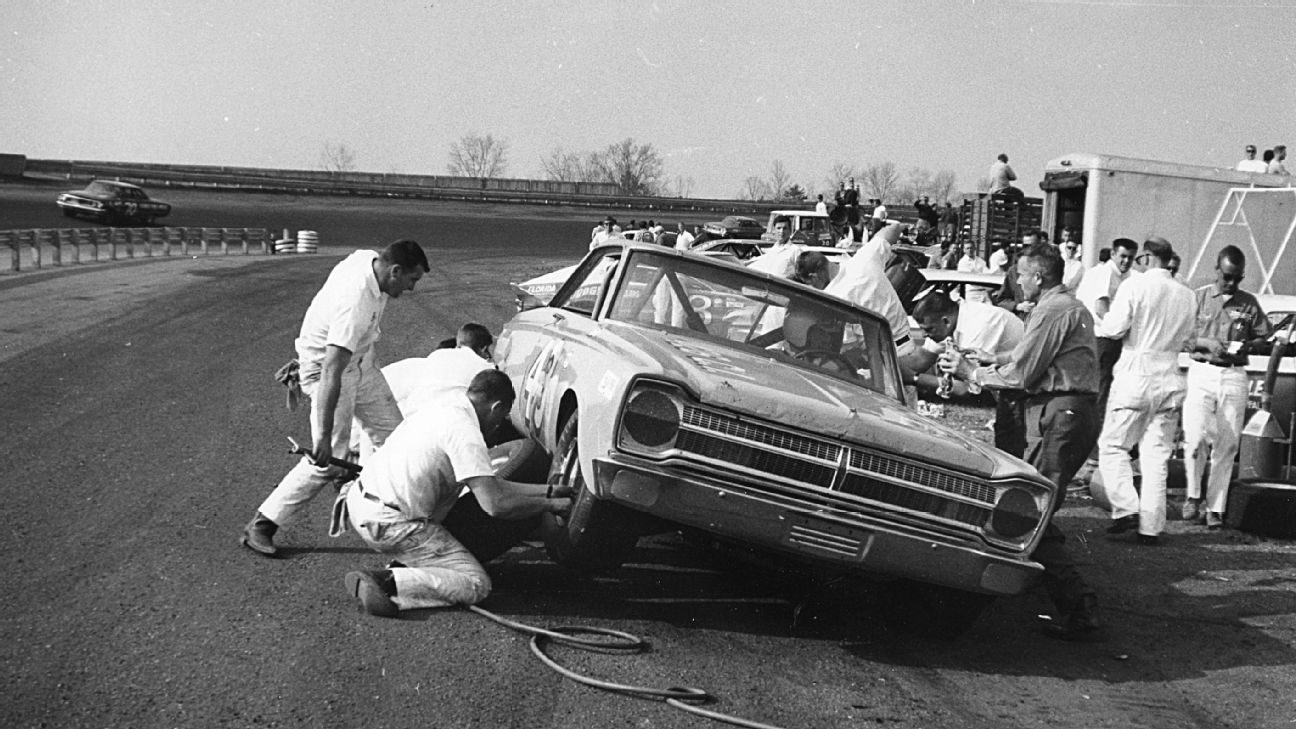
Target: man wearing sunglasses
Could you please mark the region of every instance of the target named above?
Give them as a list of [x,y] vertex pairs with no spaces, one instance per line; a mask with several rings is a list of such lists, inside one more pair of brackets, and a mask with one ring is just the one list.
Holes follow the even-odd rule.
[[[1222,527],[1233,463],[1238,450],[1248,396],[1248,379],[1245,368],[1250,350],[1263,343],[1271,333],[1270,322],[1255,297],[1239,288],[1245,272],[1245,256],[1235,245],[1223,247],[1217,258],[1216,281],[1195,291],[1198,309],[1187,377],[1187,391],[1183,414],[1185,470],[1187,477],[1186,500],[1181,514],[1185,520],[1194,521],[1201,517],[1209,530]],[[1205,504],[1202,499],[1201,484],[1207,457],[1211,465]]]
[[[1104,319],[1095,327],[1099,336],[1123,340],[1122,351],[1115,366],[1102,430],[1098,443],[1100,472],[1112,506],[1113,521],[1107,533],[1115,535],[1137,528],[1139,544],[1156,545],[1165,523],[1167,470],[1186,387],[1178,365],[1178,354],[1192,342],[1197,305],[1193,292],[1172,278],[1168,269],[1174,251],[1166,239],[1154,236],[1145,241],[1140,258],[1151,265],[1141,276],[1133,277],[1120,286]],[[1139,447],[1142,476],[1141,489],[1135,491],[1131,450]]]

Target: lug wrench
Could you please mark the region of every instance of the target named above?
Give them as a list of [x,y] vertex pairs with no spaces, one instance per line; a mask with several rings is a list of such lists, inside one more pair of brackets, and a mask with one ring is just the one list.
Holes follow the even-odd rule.
[[[328,458],[328,465],[342,468],[350,472],[353,476],[358,474],[362,471],[362,467],[358,464],[333,457]],[[290,444],[289,454],[310,456],[311,452],[298,444],[293,438],[287,437]]]

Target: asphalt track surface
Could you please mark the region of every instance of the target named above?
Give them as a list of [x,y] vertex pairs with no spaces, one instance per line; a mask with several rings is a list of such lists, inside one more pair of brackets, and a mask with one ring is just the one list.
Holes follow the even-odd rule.
[[[466,319],[497,329],[513,310],[508,285],[578,258],[598,211],[169,192],[157,195],[178,205],[172,224],[309,228],[320,231],[323,247],[317,256],[150,259],[0,275],[0,459],[4,480],[6,608],[0,620],[0,727],[700,727],[710,723],[662,705],[593,691],[554,675],[531,657],[524,638],[461,610],[429,611],[390,621],[360,614],[341,586],[344,572],[382,562],[353,537],[327,538],[327,498],[312,505],[308,519],[281,532],[282,560],[261,559],[236,545],[239,528],[290,464],[284,436],[307,437],[306,414],[288,412],[270,373],[288,357],[301,314],[331,266],[350,249],[409,235],[426,243],[435,267],[414,292],[388,304],[379,356],[385,361],[420,355]],[[601,625],[642,634],[654,647],[644,656],[616,657],[557,650],[558,657],[581,670],[630,684],[703,686],[721,698],[716,709],[784,727],[1288,727],[1296,717],[1296,547],[1231,532],[1209,534],[1172,522],[1166,546],[1149,549],[1103,538],[1104,516],[1080,504],[1063,510],[1063,526],[1103,601],[1110,639],[1101,644],[1065,645],[1040,636],[1034,623],[1049,604],[1039,590],[997,602],[966,636],[952,643],[919,640],[884,628],[875,611],[886,592],[854,581],[827,583],[703,552],[671,535],[644,541],[630,565],[608,575],[580,575],[550,564],[540,549],[524,546],[489,565],[496,590],[483,606],[518,620],[545,625]],[[52,187],[0,185],[0,228],[59,227]]]

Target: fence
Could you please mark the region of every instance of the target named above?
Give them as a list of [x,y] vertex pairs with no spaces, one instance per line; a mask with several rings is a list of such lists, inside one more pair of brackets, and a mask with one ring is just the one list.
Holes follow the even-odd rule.
[[97,228],[27,229],[0,231],[0,247],[10,248],[11,271],[22,271],[25,257],[35,269],[45,267],[47,252],[49,264],[55,266],[142,257],[229,254],[233,251],[246,255],[256,253],[269,254],[272,241],[266,228],[208,228],[186,227],[134,228]]
[[959,239],[962,244],[975,243],[983,257],[988,255],[994,243],[1009,246],[1017,244],[1026,232],[1039,229],[1042,217],[1042,200],[1038,198],[1016,198],[997,195],[986,195],[977,199],[966,199],[961,206]]

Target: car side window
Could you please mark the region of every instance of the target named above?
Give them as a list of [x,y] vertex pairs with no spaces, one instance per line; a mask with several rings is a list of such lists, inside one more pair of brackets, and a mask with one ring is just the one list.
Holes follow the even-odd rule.
[[593,316],[602,291],[610,281],[621,256],[620,248],[603,256],[590,258],[579,268],[573,274],[555,296],[550,305],[555,307],[589,316]]

